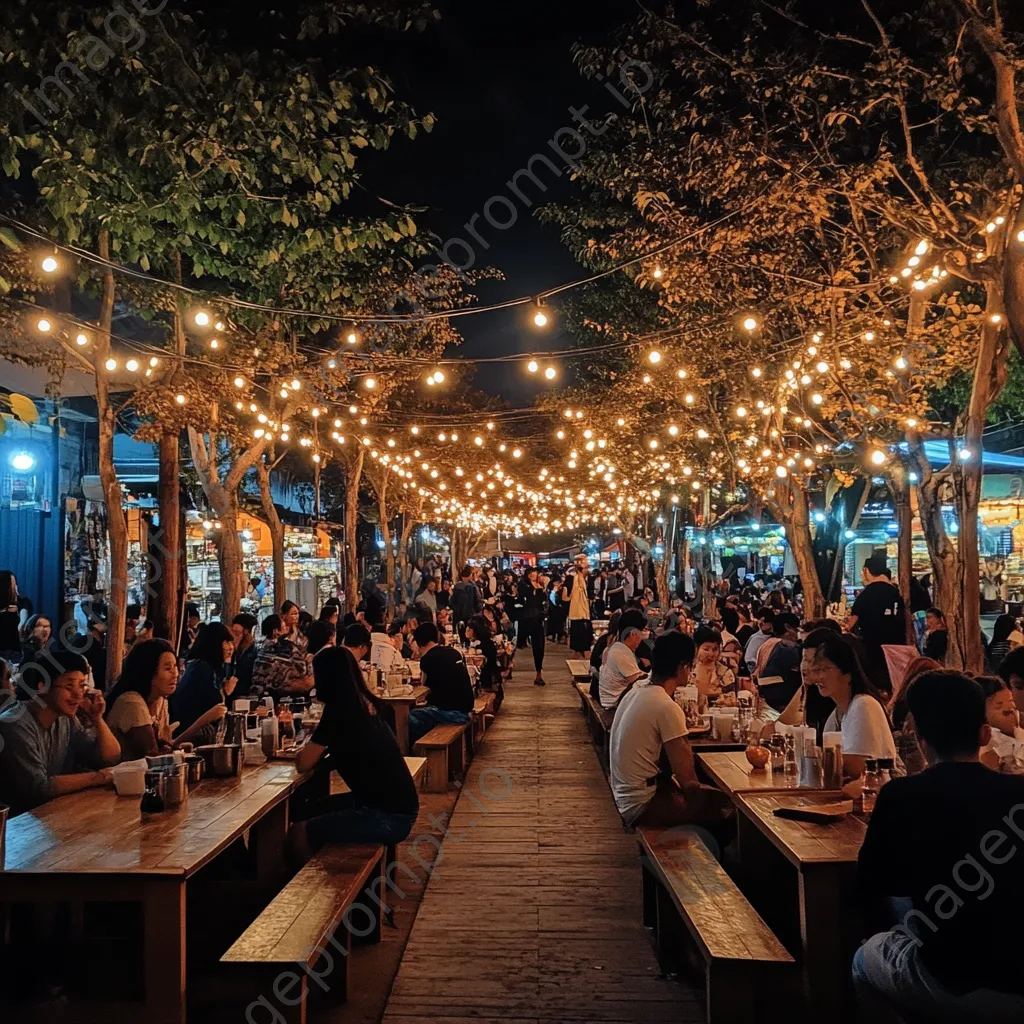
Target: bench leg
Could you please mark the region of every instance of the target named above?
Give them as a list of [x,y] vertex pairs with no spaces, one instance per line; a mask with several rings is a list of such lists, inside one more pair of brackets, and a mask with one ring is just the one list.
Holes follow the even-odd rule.
[[440,793],[447,793],[449,776],[448,761],[448,751],[446,747],[439,749],[431,749],[424,752],[427,760],[425,775],[424,788],[425,792]]
[[375,923],[373,930],[364,936],[360,936],[360,944],[375,944],[380,942],[382,937],[382,925],[385,918],[391,919],[391,911],[386,902],[384,893],[386,881],[385,871],[389,855],[393,848],[389,846],[375,867],[361,896],[360,904],[374,915]]
[[642,872],[642,892],[643,926],[656,929],[658,924],[657,901],[658,882],[649,870],[643,865],[643,856],[641,860]]
[[463,732],[452,746],[449,761],[449,767],[452,775],[458,775],[464,772],[467,765],[466,736],[466,732]]
[[755,997],[756,987],[749,971],[737,970],[721,963],[708,965],[705,972],[706,980],[706,1012],[708,1024],[753,1024],[757,1018],[755,1010]]

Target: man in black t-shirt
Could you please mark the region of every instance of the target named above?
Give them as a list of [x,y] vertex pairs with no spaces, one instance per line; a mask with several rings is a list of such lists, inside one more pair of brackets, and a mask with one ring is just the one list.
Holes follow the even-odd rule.
[[428,705],[411,708],[409,715],[409,743],[413,744],[437,724],[467,724],[474,704],[474,690],[463,655],[459,650],[438,644],[440,636],[436,624],[423,622],[416,628],[413,637],[420,659],[421,683],[430,689]]
[[1019,929],[1013,901],[1019,888],[1020,848],[1024,839],[1024,778],[992,772],[979,762],[979,748],[990,742],[984,695],[978,684],[959,673],[938,671],[919,676],[909,688],[908,703],[929,768],[917,774],[891,781],[880,791],[859,856],[858,878],[867,908],[884,913],[892,897],[911,904],[895,927],[872,936],[858,951],[853,962],[853,977],[866,1011],[886,1008],[912,1020],[1010,1022],[1024,1019],[1024,976],[1019,969]]
[[875,682],[883,689],[891,689],[887,666],[882,649],[883,645],[905,646],[907,642],[905,604],[898,589],[891,581],[891,573],[886,564],[884,555],[875,554],[866,560],[862,570],[862,579],[865,586],[856,599],[844,627],[846,631],[855,633],[861,637],[870,663],[867,667]]

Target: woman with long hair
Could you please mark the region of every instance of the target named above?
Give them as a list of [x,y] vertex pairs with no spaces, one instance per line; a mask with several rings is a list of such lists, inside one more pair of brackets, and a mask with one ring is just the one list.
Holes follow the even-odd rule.
[[26,622],[20,631],[21,641],[22,663],[30,662],[36,659],[39,653],[47,647],[52,634],[52,623],[48,617],[40,614],[34,614]]
[[501,673],[496,646],[492,638],[493,634],[490,624],[484,615],[472,617],[466,628],[466,638],[479,652],[484,658],[484,664],[481,668],[478,683],[480,688],[498,694],[498,707],[504,698]]
[[920,746],[913,717],[910,713],[908,697],[910,686],[917,678],[929,672],[942,671],[942,665],[937,661],[928,657],[918,657],[909,663],[894,693],[894,697],[890,703],[890,711],[898,754],[905,766],[908,774],[916,774],[926,767],[926,760]]
[[804,641],[801,668],[804,684],[816,687],[821,696],[833,699],[836,707],[825,724],[824,732],[841,731],[845,777],[856,778],[864,774],[866,758],[892,758],[898,774],[903,774],[903,766],[898,757],[886,709],[886,695],[869,680],[854,648],[845,637],[827,628],[820,628],[811,632]]
[[20,613],[19,609],[17,580],[13,572],[4,569],[0,574],[0,655],[17,660],[21,645],[20,632]]
[[384,703],[368,690],[352,654],[343,648],[327,647],[312,659],[317,694],[326,706],[319,726],[297,755],[296,768],[301,773],[313,771],[326,753],[330,753],[330,764],[349,786],[350,793],[329,797],[304,809],[305,820],[294,823],[288,836],[296,859],[304,861],[313,850],[326,843],[370,843],[393,845],[409,837],[419,809],[417,790],[393,732],[384,717]]
[[300,612],[298,605],[290,600],[285,600],[281,606],[280,616],[284,630],[283,636],[295,644],[299,641],[301,635],[299,630]]
[[1010,635],[1017,629],[1017,622],[1014,616],[1007,614],[1003,614],[998,616],[993,626],[992,637],[986,648],[986,655],[989,668],[992,673],[997,673],[1004,659],[1011,649]]
[[[124,660],[120,677],[107,697],[106,722],[121,745],[122,760],[133,760],[146,756],[153,756],[172,747],[167,699],[174,693],[178,683],[178,662],[172,646],[162,638],[136,642]],[[179,742],[189,739],[189,734],[197,731],[194,725],[179,737]]]
[[216,723],[226,715],[226,700],[234,690],[238,682],[233,672],[234,640],[228,627],[220,622],[211,622],[201,626],[187,658],[185,669],[180,682],[170,701],[171,719],[179,724],[174,738],[179,741],[185,733],[190,733],[198,744],[211,742],[216,735]]

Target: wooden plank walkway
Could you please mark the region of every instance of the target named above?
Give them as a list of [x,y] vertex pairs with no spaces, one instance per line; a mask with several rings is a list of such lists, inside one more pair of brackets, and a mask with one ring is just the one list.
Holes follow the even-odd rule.
[[565,664],[565,648],[548,646],[545,689],[534,687],[523,651],[500,713],[471,766],[402,959],[383,1018],[384,1024],[452,1024],[569,1022],[703,1022],[702,994],[661,976],[641,916],[641,879],[636,839],[624,831],[588,735]]

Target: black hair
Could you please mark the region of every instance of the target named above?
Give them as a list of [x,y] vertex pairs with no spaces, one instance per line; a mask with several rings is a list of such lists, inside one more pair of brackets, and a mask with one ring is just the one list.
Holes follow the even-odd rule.
[[467,629],[472,629],[475,640],[489,639],[492,635],[491,625],[485,617],[482,615],[473,616],[466,625]]
[[1002,691],[1009,691],[1009,686],[1000,676],[979,675],[974,677],[974,681],[981,687],[984,697],[987,699]]
[[258,576],[255,576],[250,578],[249,582],[251,586],[255,588],[259,586],[262,582],[262,578]]
[[275,630],[279,630],[284,626],[280,615],[276,614],[268,614],[262,621],[260,626],[261,634],[264,638],[270,638]]
[[[88,677],[90,664],[82,654],[58,646],[39,652],[36,661],[21,666],[20,676],[22,685],[30,690],[47,689],[57,677],[77,670]],[[104,680],[95,680],[99,685],[103,686]]]
[[672,631],[655,638],[651,660],[651,674],[652,680],[658,681],[674,677],[682,664],[693,665],[696,649],[696,645],[693,639],[682,633]]
[[695,629],[692,637],[695,649],[706,643],[712,643],[721,646],[722,640],[720,633],[708,625],[701,625]]
[[976,754],[979,748],[979,734],[986,721],[985,696],[981,684],[959,672],[950,670],[925,672],[913,681],[909,689],[908,702],[918,735],[942,758]]
[[235,642],[227,626],[220,622],[212,622],[201,625],[194,644],[188,654],[188,660],[205,662],[217,670],[224,664],[222,645],[226,642]]
[[854,645],[846,635],[835,632],[827,628],[820,628],[810,633],[803,642],[802,649],[815,651],[815,658],[824,658],[836,667],[841,673],[849,675],[851,680],[850,684],[851,698],[861,694],[865,694],[874,698],[885,708],[887,701],[884,693],[870,681],[865,671],[861,660]]
[[232,625],[240,625],[244,630],[249,632],[253,631],[258,623],[256,617],[248,613],[242,612],[235,616],[232,620]]
[[139,620],[136,627],[138,632],[154,629],[152,620],[147,618]]
[[322,649],[330,644],[331,639],[335,636],[336,630],[334,624],[323,620],[318,620],[310,624],[306,632],[308,653],[313,656]]
[[289,613],[292,608],[298,608],[295,602],[286,599],[282,604],[279,613],[283,619]]
[[16,578],[14,573],[9,570],[2,570],[0,573],[0,607],[5,608],[16,603]]
[[800,626],[801,630],[808,634],[820,629],[826,629],[838,634],[842,634],[842,628],[836,620],[827,618],[810,620],[806,621]]
[[367,703],[371,704],[379,714],[384,712],[385,706],[381,700],[368,689],[357,661],[350,651],[343,647],[329,646],[322,649],[312,660],[313,674],[318,697],[331,711],[331,722],[347,734],[365,734],[368,718]]
[[620,636],[628,629],[638,629],[643,630],[647,628],[647,620],[645,614],[638,609],[628,608],[621,613],[618,625],[618,635]]
[[108,716],[118,698],[124,693],[135,692],[148,701],[152,687],[152,681],[157,671],[160,660],[165,653],[175,654],[170,643],[162,639],[152,639],[135,643],[131,648],[124,660],[120,676],[106,698]]
[[20,636],[23,641],[28,640],[31,636],[34,629],[41,619],[50,623],[52,631],[53,620],[48,616],[41,614],[33,614],[26,622],[20,631]]
[[343,637],[343,645],[348,648],[369,647],[371,644],[370,633],[368,629],[360,623],[356,622],[346,628]]
[[864,568],[873,576],[883,576],[891,579],[891,572],[888,566],[885,554],[875,553],[867,558],[864,563]]
[[337,618],[340,614],[340,607],[336,604],[326,603],[321,609],[319,615],[319,621],[329,621]]
[[432,622],[421,622],[414,631],[413,638],[416,644],[421,647],[431,643],[438,643],[440,635],[436,625]]
[[390,636],[401,634],[405,624],[405,620],[403,619],[395,618],[387,629],[387,635]]
[[767,622],[773,629],[774,627],[775,612],[767,605],[763,605],[757,615],[758,622]]
[[314,620],[312,615],[308,611],[300,610],[298,625],[299,631],[305,634]]
[[721,620],[725,629],[730,633],[735,633],[739,627],[739,613],[735,608],[727,606],[721,610]]
[[1016,617],[1008,614],[1002,614],[997,617],[993,626],[991,644],[1007,641],[1009,636],[1017,627]]
[[198,605],[192,602],[188,602],[185,606],[185,616],[186,620],[193,618],[201,618]]
[[925,614],[938,618],[944,621],[945,618],[944,613],[940,608],[936,607],[931,607],[927,609]]
[[136,602],[131,604],[127,605],[125,612],[127,618],[136,620],[141,616],[142,610],[142,606]]
[[999,665],[998,672],[999,676],[1012,686],[1012,677],[1015,676],[1024,680],[1024,647],[1020,647],[1009,652]]
[[780,637],[784,636],[787,628],[799,629],[800,621],[796,615],[790,612],[781,612],[775,615],[772,626],[773,630],[773,636]]

